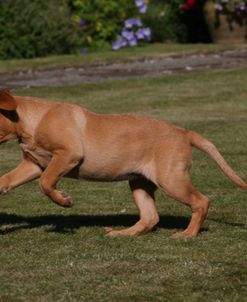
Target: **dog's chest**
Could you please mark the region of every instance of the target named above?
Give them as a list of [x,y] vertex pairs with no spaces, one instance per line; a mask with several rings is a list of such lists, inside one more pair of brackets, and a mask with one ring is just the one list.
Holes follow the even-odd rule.
[[32,144],[20,143],[20,146],[26,157],[30,158],[29,159],[43,168],[46,168],[50,161],[52,157],[52,153],[40,147],[36,146]]

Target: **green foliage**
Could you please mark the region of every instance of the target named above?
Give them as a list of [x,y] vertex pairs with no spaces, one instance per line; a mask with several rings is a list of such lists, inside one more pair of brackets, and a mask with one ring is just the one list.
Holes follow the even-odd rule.
[[88,46],[93,46],[98,48],[105,44],[113,41],[120,32],[124,19],[132,17],[136,13],[136,9],[135,4],[133,0],[128,1],[124,0],[89,0],[91,1],[83,0],[72,0],[71,3],[74,14],[74,18],[80,25],[80,21],[85,22],[85,24],[81,26],[84,33],[81,38],[83,45]]
[[82,44],[86,46],[92,46],[98,48],[105,44],[113,41],[120,34],[123,27],[124,20],[138,16],[142,18],[144,22],[144,26],[150,27],[152,31],[152,42],[175,41],[184,41],[185,33],[185,28],[181,21],[179,8],[181,0],[172,1],[150,0],[147,14],[140,16],[133,0],[128,1],[124,0],[117,1],[113,0],[94,0],[90,1],[80,0],[72,0],[72,8],[75,20],[79,23],[82,21],[82,30],[86,34],[82,36]]
[[77,46],[78,40],[76,27],[72,23],[69,16],[67,2],[64,0],[51,0],[47,1],[33,0],[7,0],[5,1],[0,1],[0,58],[4,59],[9,58],[28,58],[41,56],[45,56],[49,54],[60,54],[72,52]]
[[146,25],[151,28],[152,32],[152,41],[157,42],[171,41],[175,41],[184,42],[186,34],[186,28],[181,19],[181,13],[179,8],[182,0],[167,1],[155,0],[150,1],[149,9],[147,13],[143,19]]

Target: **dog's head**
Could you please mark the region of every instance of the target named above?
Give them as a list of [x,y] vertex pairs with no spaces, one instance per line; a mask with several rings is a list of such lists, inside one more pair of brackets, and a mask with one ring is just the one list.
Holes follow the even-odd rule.
[[16,137],[15,124],[18,120],[16,111],[17,107],[17,104],[15,99],[8,90],[0,90],[0,143],[2,143]]

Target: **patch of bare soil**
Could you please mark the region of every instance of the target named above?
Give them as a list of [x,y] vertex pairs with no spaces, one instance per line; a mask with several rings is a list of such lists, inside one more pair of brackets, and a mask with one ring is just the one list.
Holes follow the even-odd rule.
[[167,76],[175,74],[191,73],[192,72],[243,67],[247,67],[247,47],[243,49],[209,53],[200,53],[163,57],[137,61],[133,62],[122,62],[113,64],[99,65],[90,65],[65,68],[48,69],[44,70],[10,73],[0,74],[0,88],[6,88],[15,89],[37,87],[43,87],[69,85],[84,83],[90,83],[101,82],[109,80],[117,80],[131,78],[153,77],[160,76]]

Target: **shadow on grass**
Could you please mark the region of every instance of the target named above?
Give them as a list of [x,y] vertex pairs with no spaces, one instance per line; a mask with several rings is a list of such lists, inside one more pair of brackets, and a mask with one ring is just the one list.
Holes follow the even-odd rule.
[[[6,234],[20,230],[27,229],[31,229],[46,226],[50,226],[49,232],[53,232],[64,233],[71,232],[82,227],[92,227],[96,226],[103,227],[107,226],[114,227],[129,227],[137,222],[140,216],[136,215],[121,214],[115,215],[69,215],[65,216],[61,215],[54,215],[32,216],[23,216],[10,214],[0,213],[0,235]],[[189,217],[167,216],[162,216],[161,214],[159,223],[157,228],[172,229],[185,229],[190,221]],[[203,229],[204,232],[207,229]]]
[[[47,232],[70,233],[82,227],[92,227],[96,226],[103,227],[129,227],[136,223],[139,219],[138,215],[121,214],[111,215],[54,215],[32,216],[25,216],[2,213],[0,213],[0,235],[4,235],[10,233],[20,230],[37,228],[45,226],[49,226],[51,228]],[[190,221],[190,217],[164,215],[160,215],[160,221],[157,227],[167,229],[185,229],[188,225]],[[228,222],[218,219],[212,219],[214,218],[206,220],[234,227],[245,228],[246,226],[240,223]],[[209,230],[206,228],[202,228],[201,233]]]

